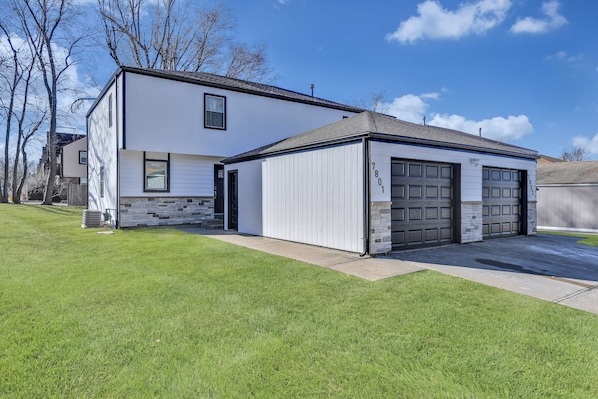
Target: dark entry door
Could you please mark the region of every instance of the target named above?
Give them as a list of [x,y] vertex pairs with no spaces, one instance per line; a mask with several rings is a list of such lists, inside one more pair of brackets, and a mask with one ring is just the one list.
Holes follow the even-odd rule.
[[229,171],[228,174],[228,229],[237,230],[238,228],[238,171]]
[[215,209],[215,214],[224,214],[224,165],[214,164],[214,187]]
[[489,238],[520,234],[522,217],[521,206],[522,201],[521,180],[522,173],[518,170],[484,167],[483,170],[482,194],[483,206],[482,214],[483,218],[483,238]]
[[410,160],[393,159],[391,167],[392,186],[391,191],[392,200],[391,213],[392,245],[393,250],[397,250],[439,245],[456,241],[455,228],[455,166],[451,164]]

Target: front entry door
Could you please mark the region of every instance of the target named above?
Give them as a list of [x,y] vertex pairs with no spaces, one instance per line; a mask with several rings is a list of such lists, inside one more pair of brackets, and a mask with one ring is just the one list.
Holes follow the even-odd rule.
[[214,164],[214,184],[215,214],[224,214],[224,165]]
[[229,171],[228,174],[228,229],[237,230],[238,228],[238,171]]

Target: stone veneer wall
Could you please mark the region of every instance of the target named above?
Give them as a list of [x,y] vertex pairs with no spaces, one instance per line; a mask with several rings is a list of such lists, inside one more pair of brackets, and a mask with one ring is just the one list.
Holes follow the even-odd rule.
[[369,253],[372,255],[387,253],[392,250],[391,219],[391,202],[389,201],[379,202],[372,202],[370,208],[370,232]]
[[200,224],[203,219],[210,219],[214,217],[214,198],[208,197],[122,197],[120,204],[120,214],[119,227],[137,227],[171,225],[194,224]]
[[461,203],[461,219],[460,223],[461,229],[461,243],[466,243],[482,241],[483,237],[483,221],[482,210],[483,202],[479,201],[469,201]]
[[528,201],[527,206],[527,229],[524,230],[527,231],[527,235],[536,235],[537,231],[537,201]]

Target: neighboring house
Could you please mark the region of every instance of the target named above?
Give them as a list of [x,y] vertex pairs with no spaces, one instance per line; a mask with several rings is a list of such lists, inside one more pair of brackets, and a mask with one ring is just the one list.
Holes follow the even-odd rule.
[[60,150],[58,171],[60,179],[64,186],[62,191],[66,193],[67,201],[69,205],[76,206],[83,206],[87,204],[87,137],[83,137],[62,147]]
[[59,176],[64,178],[77,179],[73,181],[79,184],[87,184],[87,137],[83,137],[62,147],[59,152],[59,169]]
[[[87,140],[87,136],[82,134],[62,133],[57,131],[56,136],[56,162],[57,166],[56,185],[56,197],[62,200],[67,199],[69,191],[69,187],[85,185],[87,178],[87,165],[81,161],[86,162]],[[42,147],[42,156],[39,161],[37,172],[38,180],[45,181],[48,175],[50,167],[49,157],[47,146]],[[78,193],[83,191],[86,187],[75,187],[73,192],[77,195],[76,202],[69,201],[69,205],[85,205],[85,198]],[[40,188],[37,192],[29,194],[32,199],[43,199],[43,189]]]
[[539,164],[548,164],[552,163],[565,162],[563,159],[553,157],[542,154],[539,154],[538,163]]
[[310,130],[358,113],[360,109],[268,85],[260,84],[204,73],[174,72],[122,67],[115,72],[87,114],[88,142],[88,209],[109,213],[112,220],[117,226],[124,227],[176,224],[197,224],[224,213],[224,169],[221,159]]
[[598,232],[598,161],[579,161],[575,162],[561,162],[549,164],[539,164],[537,168],[538,204],[538,229],[551,230],[567,230],[585,232]]
[[537,152],[449,129],[415,124],[367,111],[354,116],[224,160],[226,193],[225,228],[245,233],[362,253],[379,254],[391,251],[453,243],[468,243],[495,237],[536,234],[536,164]]

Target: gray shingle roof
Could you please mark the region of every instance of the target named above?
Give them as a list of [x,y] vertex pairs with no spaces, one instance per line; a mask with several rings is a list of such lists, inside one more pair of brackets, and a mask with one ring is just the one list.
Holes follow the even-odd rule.
[[537,152],[520,147],[483,138],[454,130],[427,125],[420,125],[400,120],[393,117],[369,111],[365,111],[359,114],[281,141],[244,153],[225,159],[223,163],[230,163],[282,153],[343,142],[352,141],[362,138],[366,138],[414,144],[426,145],[513,156],[531,159],[537,159]]
[[537,185],[560,184],[598,184],[598,161],[578,161],[576,162],[561,162],[549,164],[537,164]]
[[218,88],[247,93],[268,97],[303,103],[316,105],[353,112],[360,112],[364,109],[300,93],[270,85],[242,80],[203,72],[168,71],[152,69],[129,67],[123,66],[120,70],[144,75],[193,83]]

